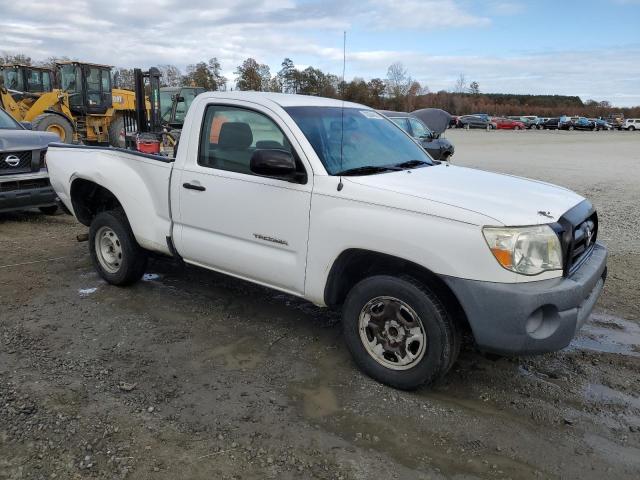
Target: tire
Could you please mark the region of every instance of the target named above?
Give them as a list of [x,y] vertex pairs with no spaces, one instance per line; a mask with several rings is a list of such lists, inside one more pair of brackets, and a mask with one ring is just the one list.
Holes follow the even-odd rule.
[[568,128],[569,131],[571,131],[575,130],[575,127],[572,125],[571,124]]
[[[456,361],[460,348],[461,339],[459,330],[441,302],[431,290],[410,277],[399,278],[394,276],[380,275],[367,278],[355,285],[349,293],[343,307],[343,331],[347,346],[355,362],[362,371],[373,379],[398,389],[411,390],[430,384],[444,376]],[[385,349],[378,339],[385,338],[387,342],[390,335],[396,335],[396,347],[403,344],[402,340],[413,339],[408,348],[404,342],[404,357]],[[367,312],[374,313],[377,309],[381,316],[379,337],[373,334],[374,330],[368,326],[375,324]],[[406,324],[394,321],[399,318],[394,312],[402,312],[402,318],[414,326],[409,338]],[[374,347],[383,352],[375,354]],[[393,313],[386,317],[385,311]]]
[[520,130],[520,127],[516,125],[514,128],[514,130]]
[[73,142],[73,126],[66,118],[61,115],[50,113],[46,113],[36,117],[32,123],[33,130],[55,133],[60,137],[60,142],[70,144]]
[[125,214],[122,209],[100,212],[91,223],[89,233],[89,246],[91,258],[95,268],[101,277],[110,284],[121,286],[132,284],[140,279],[145,271],[147,263],[147,252],[138,245]]
[[110,123],[108,128],[109,144],[114,147],[122,148],[126,148],[125,132],[124,117],[120,114],[115,114]]
[[40,212],[46,215],[55,215],[58,209],[58,205],[51,205],[53,206],[49,206],[39,207]]
[[469,130],[470,128],[470,124],[466,123],[468,124],[464,124],[463,127],[465,130]]
[[491,126],[488,124],[486,127],[486,131],[490,131],[491,130]]
[[630,131],[634,131],[636,130],[635,126],[631,126],[627,129]]

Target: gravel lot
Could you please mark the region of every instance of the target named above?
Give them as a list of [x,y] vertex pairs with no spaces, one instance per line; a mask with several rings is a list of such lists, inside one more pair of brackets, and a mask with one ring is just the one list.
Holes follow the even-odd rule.
[[592,199],[600,209],[601,237],[611,248],[609,281],[592,320],[566,351],[530,358],[487,358],[467,346],[450,375],[436,387],[411,393],[395,391],[366,378],[352,364],[341,339],[338,315],[277,292],[162,259],[151,260],[145,280],[126,290],[104,284],[93,271],[85,243],[77,243],[74,236],[87,230],[68,216],[45,217],[36,213],[0,214],[0,450],[0,479],[100,478],[105,479],[327,479],[528,478],[633,479],[640,478],[640,226],[640,134],[621,132],[509,132],[453,131],[446,133],[456,146],[455,164],[527,176],[565,185]]

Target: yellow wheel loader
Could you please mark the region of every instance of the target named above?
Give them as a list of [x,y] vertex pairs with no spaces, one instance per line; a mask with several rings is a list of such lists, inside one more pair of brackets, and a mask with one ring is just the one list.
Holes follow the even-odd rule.
[[129,90],[111,89],[111,66],[76,62],[63,62],[55,65],[59,87],[49,91],[29,92],[27,83],[15,83],[16,88],[22,86],[24,90],[20,91],[7,86],[8,75],[3,75],[3,84],[0,88],[0,105],[18,121],[31,122],[33,130],[55,132],[64,143],[81,142],[91,144],[109,144],[121,147],[125,146],[125,133],[129,130],[135,130],[135,93]]

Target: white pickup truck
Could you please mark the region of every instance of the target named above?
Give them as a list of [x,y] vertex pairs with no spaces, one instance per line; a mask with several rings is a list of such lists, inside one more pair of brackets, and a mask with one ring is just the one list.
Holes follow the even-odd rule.
[[90,228],[89,243],[94,266],[105,280],[116,285],[130,284],[143,276],[148,252],[160,253],[308,299],[318,306],[342,307],[345,341],[357,365],[371,377],[398,388],[411,389],[438,379],[451,368],[458,354],[463,333],[469,331],[480,349],[500,353],[538,353],[565,348],[589,315],[602,290],[606,274],[607,249],[597,242],[598,217],[590,202],[567,189],[540,182],[435,162],[406,132],[368,106],[315,97],[251,92],[202,93],[194,100],[186,118],[175,160],[110,148],[57,145],[49,148],[48,164],[52,184],[65,207]]

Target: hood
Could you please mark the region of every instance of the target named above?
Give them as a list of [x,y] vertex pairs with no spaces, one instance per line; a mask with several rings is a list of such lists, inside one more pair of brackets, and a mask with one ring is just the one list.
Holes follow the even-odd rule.
[[350,181],[367,187],[448,205],[489,217],[499,224],[510,226],[534,225],[554,222],[568,210],[585,199],[581,196],[565,188],[542,182],[504,174],[493,173],[475,169],[442,164],[405,171],[355,177],[348,177]]
[[446,130],[452,118],[450,114],[444,110],[432,108],[427,108],[423,109],[417,110],[410,114],[420,120],[428,126],[430,130],[439,135]]
[[0,151],[16,151],[42,149],[47,147],[49,143],[58,142],[60,141],[59,137],[52,133],[18,129],[0,129]]

